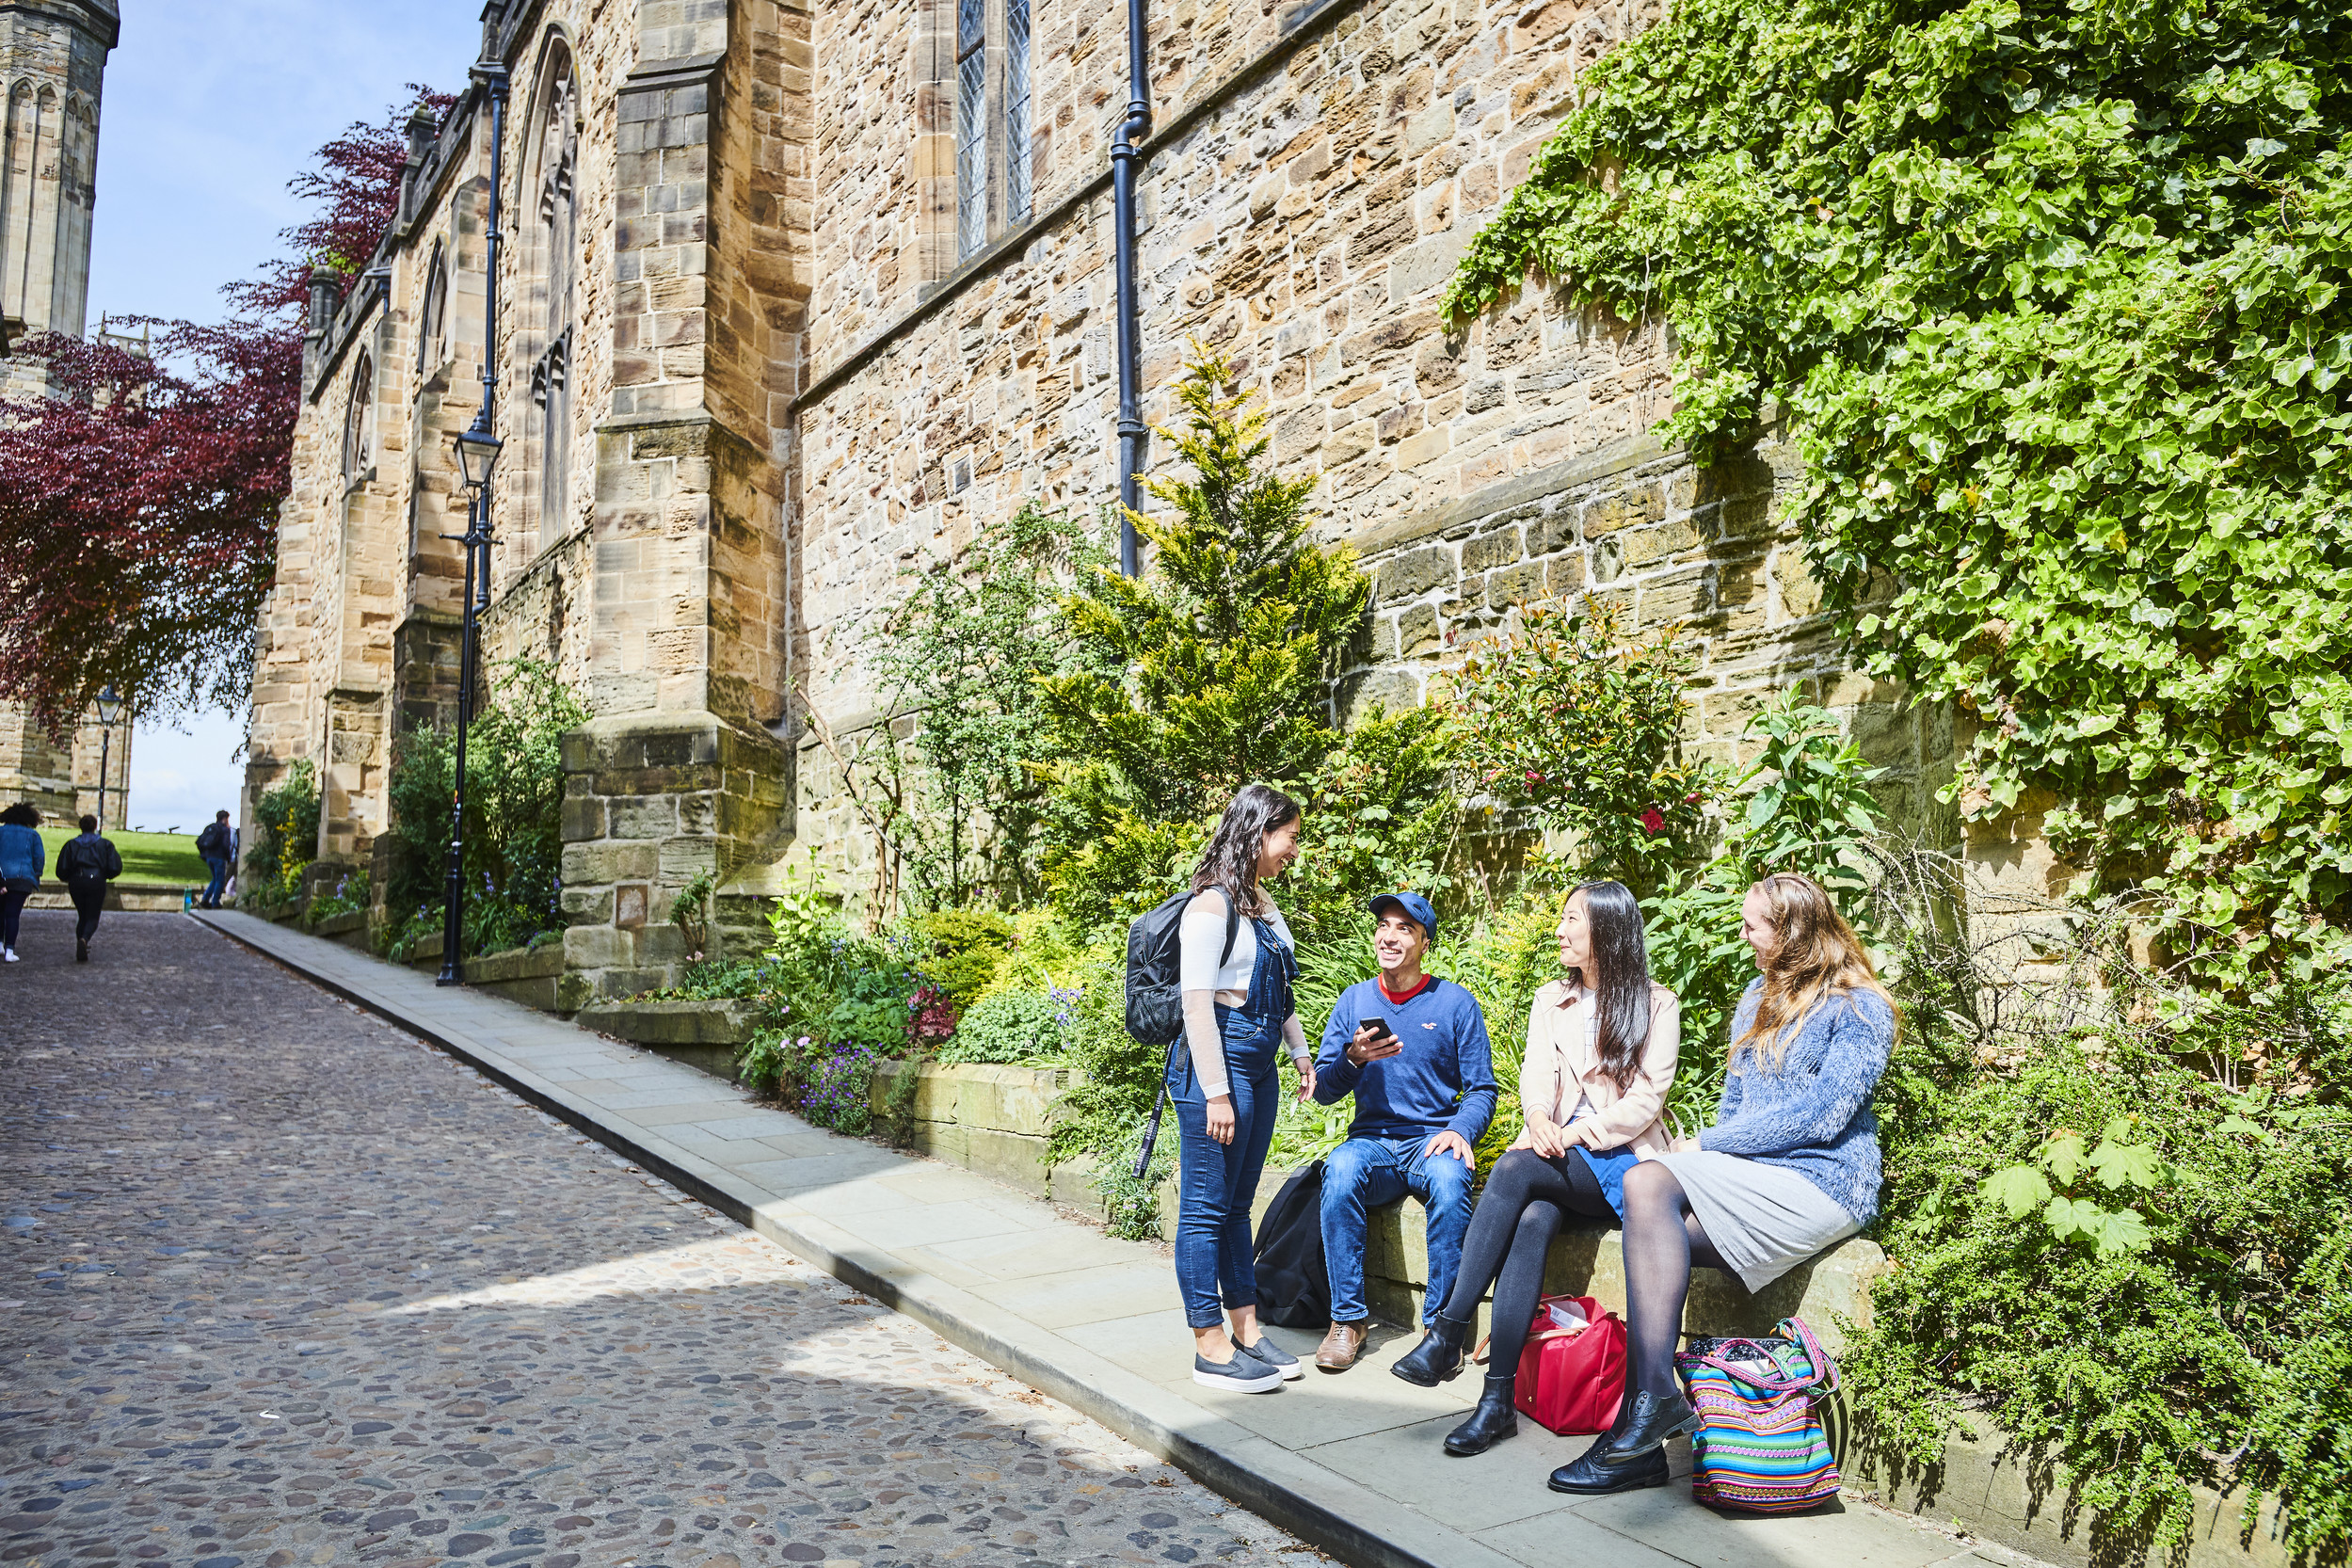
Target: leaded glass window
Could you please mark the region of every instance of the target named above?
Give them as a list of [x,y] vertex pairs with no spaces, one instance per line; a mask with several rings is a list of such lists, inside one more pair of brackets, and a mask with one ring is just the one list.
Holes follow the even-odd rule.
[[957,259],[970,257],[985,244],[987,233],[987,161],[985,14],[984,0],[957,0],[956,76]]
[[1031,38],[1029,0],[1006,0],[1004,97],[1005,170],[1007,225],[1024,223],[1031,215]]

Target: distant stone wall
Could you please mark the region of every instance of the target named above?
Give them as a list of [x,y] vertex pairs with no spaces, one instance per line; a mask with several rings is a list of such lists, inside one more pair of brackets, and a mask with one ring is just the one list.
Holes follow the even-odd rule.
[[[1269,421],[1272,460],[1284,473],[1317,475],[1318,541],[1353,549],[1376,583],[1368,636],[1334,696],[1339,715],[1427,701],[1444,665],[1511,625],[1515,605],[1567,593],[1623,603],[1638,629],[1682,628],[1700,655],[1689,738],[1699,753],[1736,761],[1743,723],[1773,688],[1799,685],[1842,713],[1886,775],[1880,787],[1898,823],[1949,842],[1957,829],[1931,796],[1950,772],[1949,723],[1850,671],[1777,502],[1795,459],[1768,430],[1751,454],[1706,472],[1647,434],[1669,409],[1672,343],[1660,323],[1621,324],[1533,289],[1455,328],[1438,306],[1454,266],[1574,97],[1578,72],[1660,13],[1650,0],[1431,8],[1402,0],[1327,0],[1173,47],[1144,176],[1141,268],[1148,416],[1171,419],[1170,383],[1193,342],[1224,352]],[[1037,219],[926,293],[875,236],[914,233],[915,186],[857,175],[868,206],[857,228],[819,226],[829,253],[817,304],[856,289],[868,336],[817,331],[811,389],[798,404],[797,660],[814,718],[845,746],[879,715],[866,659],[872,611],[898,594],[907,568],[953,555],[983,523],[1032,500],[1092,514],[1115,492],[1111,210],[1094,165],[1062,162],[1036,200]],[[873,840],[812,724],[800,739],[798,828],[854,899],[870,886]],[[1121,51],[1074,49],[1067,96],[1110,113],[1125,96]],[[896,98],[842,102],[825,145],[870,151]],[[1165,440],[1154,440],[1151,473],[1183,471]]]

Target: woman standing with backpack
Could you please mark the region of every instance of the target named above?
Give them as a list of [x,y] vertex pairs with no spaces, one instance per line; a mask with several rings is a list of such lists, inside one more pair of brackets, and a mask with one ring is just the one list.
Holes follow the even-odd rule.
[[1178,930],[1184,1048],[1172,1052],[1165,1083],[1180,1128],[1179,1214],[1175,1243],[1176,1272],[1196,1346],[1193,1381],[1207,1386],[1265,1393],[1304,1373],[1296,1358],[1263,1337],[1258,1324],[1251,1218],[1255,1194],[1274,1128],[1280,1096],[1276,1048],[1287,1048],[1298,1074],[1300,1098],[1312,1095],[1315,1070],[1293,1003],[1296,954],[1286,921],[1261,888],[1297,858],[1302,810],[1292,798],[1264,785],[1249,785],[1235,795],[1202,857]]

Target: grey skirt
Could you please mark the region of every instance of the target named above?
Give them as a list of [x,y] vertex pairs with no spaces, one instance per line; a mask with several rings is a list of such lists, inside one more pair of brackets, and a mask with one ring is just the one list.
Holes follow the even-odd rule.
[[1692,1210],[1715,1250],[1752,1294],[1794,1267],[1859,1231],[1863,1226],[1804,1176],[1784,1167],[1716,1151],[1695,1150],[1653,1157],[1674,1175],[1688,1197]]

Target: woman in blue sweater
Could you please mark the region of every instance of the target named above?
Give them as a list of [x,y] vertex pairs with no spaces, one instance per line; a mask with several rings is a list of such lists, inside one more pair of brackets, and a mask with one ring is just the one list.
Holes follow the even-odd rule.
[[38,830],[40,816],[34,806],[20,801],[0,811],[0,961],[14,963],[19,961],[16,950],[22,911],[26,899],[36,890],[46,865],[45,845]]
[[1672,1364],[1693,1261],[1735,1273],[1752,1293],[1864,1226],[1876,1214],[1881,1168],[1870,1100],[1896,1037],[1897,1015],[1862,944],[1819,884],[1783,872],[1758,882],[1743,903],[1742,930],[1762,972],[1745,992],[1733,1021],[1729,1066],[1717,1121],[1695,1140],[1677,1140],[1672,1150],[1646,1157],[1624,1176],[1624,1252],[1628,1304],[1627,1398],[1615,1431],[1550,1479],[1554,1490],[1578,1494],[1609,1493],[1666,1483],[1665,1441],[1700,1424],[1679,1385]]

